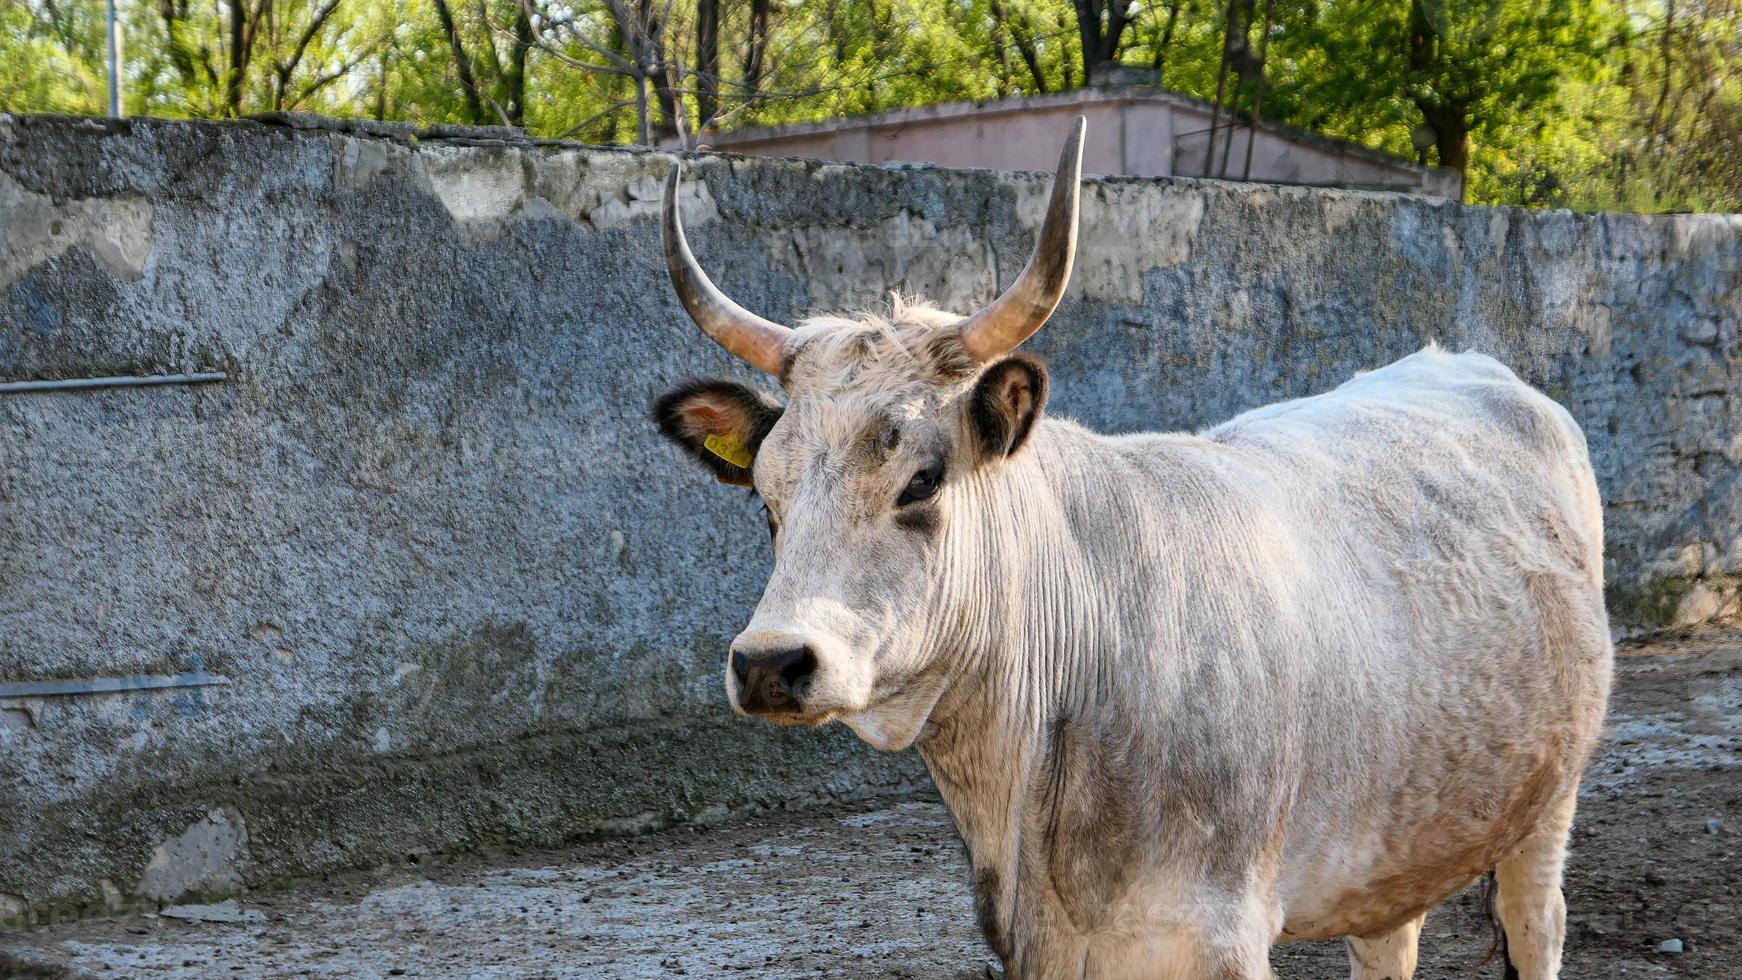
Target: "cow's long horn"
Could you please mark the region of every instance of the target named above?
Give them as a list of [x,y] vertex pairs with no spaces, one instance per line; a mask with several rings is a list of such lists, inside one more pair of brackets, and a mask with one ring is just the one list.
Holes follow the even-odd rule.
[[1046,216],[1030,260],[1015,282],[988,306],[963,320],[959,327],[963,345],[969,354],[983,363],[1009,352],[1041,328],[1059,303],[1069,280],[1076,247],[1081,156],[1086,120],[1080,115],[1063,151],[1054,183]]
[[692,318],[708,336],[730,353],[765,372],[778,375],[781,369],[784,345],[793,331],[786,327],[751,313],[720,292],[700,267],[688,246],[679,215],[678,196],[682,167],[680,163],[671,170],[665,189],[663,204],[663,239],[668,271],[676,293]]

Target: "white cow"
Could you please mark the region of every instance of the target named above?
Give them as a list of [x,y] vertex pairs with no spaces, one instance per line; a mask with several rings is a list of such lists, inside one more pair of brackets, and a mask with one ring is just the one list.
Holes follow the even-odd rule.
[[1012,350],[1041,326],[1062,295],[1074,252],[1081,120],[1067,147],[1033,259],[1009,292],[966,319],[898,301],[889,318],[811,319],[793,330],[750,314],[717,291],[691,256],[678,220],[675,169],[665,200],[666,257],[675,287],[695,321],[727,350],[780,379],[786,403],[728,381],[691,382],[656,403],[659,426],[724,481],[754,486],[767,507],[776,561],[762,600],[730,651],[725,685],[737,710],[783,724],[843,722],[878,749],[918,748],[968,848],[985,938],[1013,977],[1267,977],[1274,942],[1347,936],[1355,978],[1408,978],[1424,913],[1492,868],[1511,967],[1526,980],[1556,976],[1565,925],[1560,873],[1580,775],[1602,722],[1613,658],[1602,597],[1601,512],[1583,435],[1565,411],[1487,356],[1429,348],[1322,395],[1260,408],[1199,434],[1102,435],[1042,414],[1049,382],[1040,361]]

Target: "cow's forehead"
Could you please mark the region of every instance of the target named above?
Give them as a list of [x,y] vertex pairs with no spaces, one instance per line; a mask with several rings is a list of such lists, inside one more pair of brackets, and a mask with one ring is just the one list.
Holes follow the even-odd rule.
[[809,396],[890,406],[924,399],[926,389],[949,389],[958,387],[978,372],[978,366],[963,348],[956,327],[959,317],[927,306],[896,301],[890,316],[870,314],[856,318],[816,317],[801,323],[789,344],[781,378],[782,385],[794,400]]
[[858,388],[825,392],[796,392],[788,403],[780,427],[789,440],[837,448],[852,447],[859,455],[875,458],[887,457],[895,447],[919,433],[937,428],[940,411],[953,395],[953,391],[928,382],[909,383],[892,390],[877,391]]

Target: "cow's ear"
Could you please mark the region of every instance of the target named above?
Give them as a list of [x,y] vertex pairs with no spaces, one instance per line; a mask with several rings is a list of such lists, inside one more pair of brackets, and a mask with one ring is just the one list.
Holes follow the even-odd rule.
[[1045,366],[1039,359],[1025,353],[1017,353],[994,363],[981,374],[971,395],[970,414],[973,427],[984,451],[995,458],[1013,455],[1023,446],[1042,411],[1048,394],[1048,376]]
[[743,486],[751,486],[751,468],[755,454],[784,409],[775,399],[741,384],[720,379],[694,379],[659,397],[653,404],[653,416],[662,433],[710,468],[720,482]]

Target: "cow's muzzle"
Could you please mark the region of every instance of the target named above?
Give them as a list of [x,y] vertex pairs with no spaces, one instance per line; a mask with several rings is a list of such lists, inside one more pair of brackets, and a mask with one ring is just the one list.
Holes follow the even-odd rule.
[[730,669],[735,682],[735,699],[738,707],[746,713],[769,715],[794,715],[802,713],[817,664],[817,657],[808,646],[763,651],[732,651],[730,658]]

